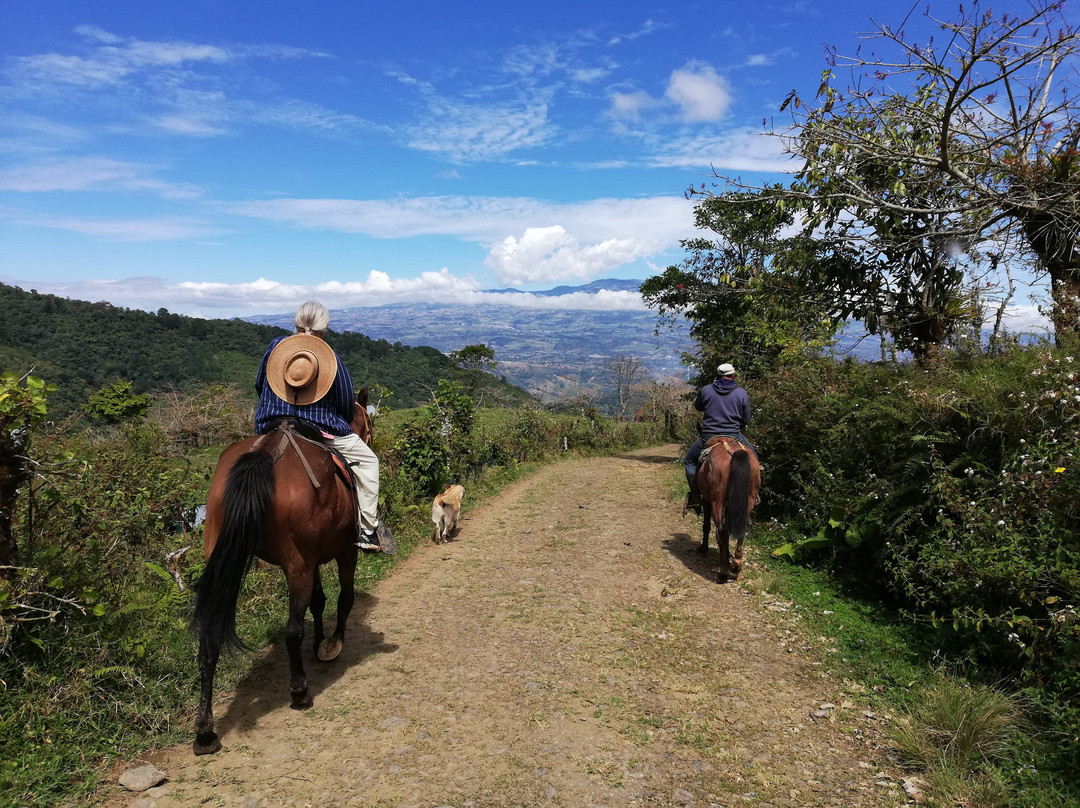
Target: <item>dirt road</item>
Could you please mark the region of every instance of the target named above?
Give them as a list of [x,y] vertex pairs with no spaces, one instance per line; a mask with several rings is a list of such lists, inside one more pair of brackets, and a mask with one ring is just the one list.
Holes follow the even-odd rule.
[[162,788],[142,795],[113,795],[110,806],[417,806],[565,806],[892,806],[906,803],[888,763],[878,716],[871,716],[858,684],[838,682],[823,673],[819,661],[828,641],[803,641],[783,605],[760,593],[752,558],[739,584],[715,584],[716,549],[705,559],[696,552],[699,524],[665,497],[675,445],[610,458],[569,460],[544,469],[466,514],[456,540],[446,545],[424,544],[354,610],[344,653],[331,665],[309,664],[315,708],[300,712],[289,709],[283,647],[269,649],[264,663],[215,709],[225,748],[214,757],[194,758],[188,745],[147,757],[171,778]]

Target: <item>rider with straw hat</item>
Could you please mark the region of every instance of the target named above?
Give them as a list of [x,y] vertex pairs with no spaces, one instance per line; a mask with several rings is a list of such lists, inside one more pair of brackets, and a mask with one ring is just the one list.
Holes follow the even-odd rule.
[[259,398],[255,419],[256,432],[261,434],[269,429],[273,420],[284,417],[299,418],[316,426],[328,442],[344,456],[354,472],[361,529],[357,544],[361,550],[393,552],[394,543],[387,528],[380,524],[377,514],[379,490],[379,462],[373,451],[354,432],[351,426],[355,404],[354,392],[350,374],[338,355],[322,338],[329,323],[329,312],[320,302],[306,302],[299,307],[295,319],[296,334],[274,339],[268,347],[259,369],[255,385]]

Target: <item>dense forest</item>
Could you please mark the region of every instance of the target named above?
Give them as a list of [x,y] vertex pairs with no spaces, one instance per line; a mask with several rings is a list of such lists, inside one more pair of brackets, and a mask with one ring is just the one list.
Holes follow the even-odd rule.
[[[117,380],[131,382],[134,393],[168,390],[191,390],[213,383],[229,384],[253,396],[253,382],[268,341],[287,332],[279,328],[236,320],[209,320],[184,316],[161,309],[155,314],[116,306],[68,299],[0,284],[0,299],[7,314],[0,324],[0,367],[21,373],[30,371],[58,388],[50,400],[50,415],[58,420],[78,410],[94,392]],[[342,357],[357,387],[379,385],[392,391],[394,406],[411,406],[428,400],[439,379],[455,377],[457,370],[451,360],[434,348],[405,346],[351,332],[337,333],[330,330],[326,339]],[[489,375],[484,383],[510,400],[519,402],[527,397],[524,392]]]

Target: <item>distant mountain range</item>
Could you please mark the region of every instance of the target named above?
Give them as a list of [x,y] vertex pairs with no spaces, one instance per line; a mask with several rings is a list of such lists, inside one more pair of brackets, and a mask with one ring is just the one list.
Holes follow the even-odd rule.
[[[604,361],[617,356],[636,355],[655,377],[686,376],[686,368],[679,362],[683,353],[695,349],[684,328],[658,330],[657,314],[650,310],[609,310],[530,308],[495,303],[463,304],[402,303],[335,310],[327,299],[331,312],[331,328],[337,332],[354,331],[375,339],[412,346],[431,346],[446,354],[472,344],[484,344],[494,350],[499,374],[547,402],[583,393],[599,394],[612,387],[604,368]],[[601,290],[637,292],[642,280],[607,279],[580,286],[562,286],[526,294],[541,296],[562,296],[576,293],[595,294]],[[292,328],[292,313],[245,317],[250,322]],[[504,294],[525,293],[516,289],[495,289],[488,292]]]

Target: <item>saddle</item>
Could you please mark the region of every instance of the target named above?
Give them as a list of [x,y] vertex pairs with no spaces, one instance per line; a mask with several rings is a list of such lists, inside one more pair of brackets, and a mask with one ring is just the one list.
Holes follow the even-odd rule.
[[291,446],[300,461],[314,489],[319,489],[321,485],[297,442],[298,439],[317,446],[330,454],[337,472],[343,479],[355,500],[355,481],[353,473],[343,455],[326,442],[320,430],[309,422],[293,417],[281,417],[270,420],[267,428],[256,440],[252,447],[252,451],[258,450],[265,440],[278,438],[271,453],[274,464],[283,456],[287,446]]
[[699,469],[704,461],[708,456],[717,446],[721,446],[729,455],[733,455],[736,451],[745,450],[745,446],[736,438],[729,436],[716,436],[708,440],[699,457],[698,462]]

